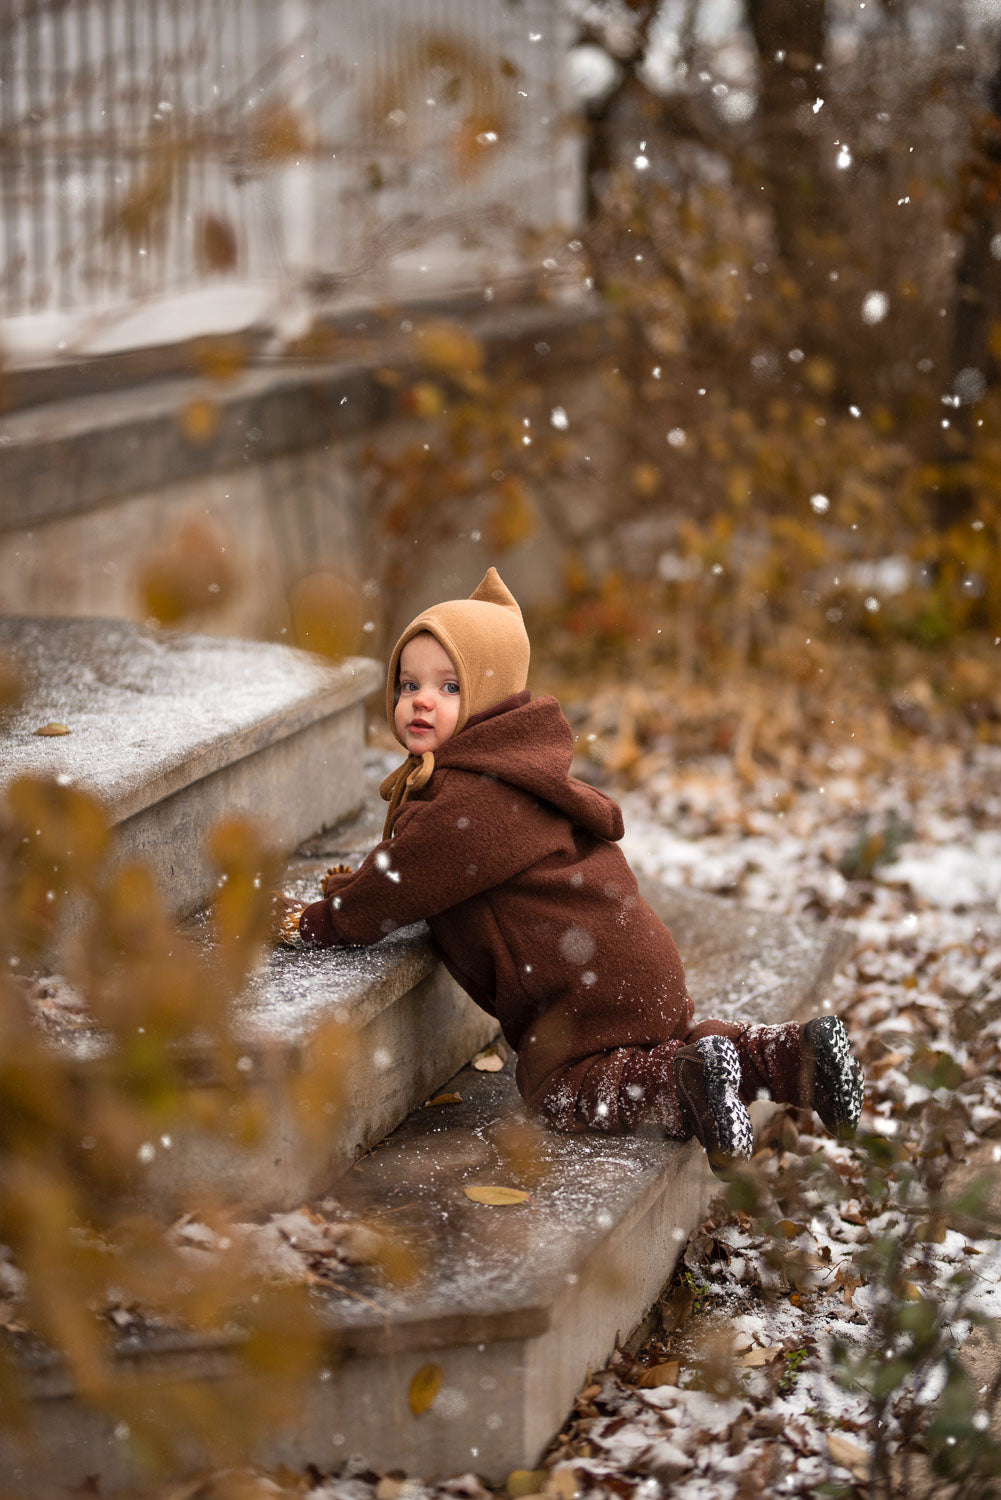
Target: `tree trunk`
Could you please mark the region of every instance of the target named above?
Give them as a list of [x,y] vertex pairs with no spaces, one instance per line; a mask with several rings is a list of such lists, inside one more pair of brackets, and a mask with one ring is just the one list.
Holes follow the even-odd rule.
[[992,252],[992,242],[1001,229],[1001,32],[997,39],[993,72],[988,85],[984,110],[974,118],[970,153],[959,174],[959,199],[953,221],[962,241],[955,274],[949,386],[963,403],[950,414],[951,427],[944,430],[940,463],[942,474],[934,495],[933,507],[937,526],[946,527],[970,511],[975,497],[968,472],[977,409],[981,395],[998,381],[998,365],[991,348],[991,332],[1001,310],[1001,267]]
[[827,16],[826,0],[744,0],[746,17],[757,55],[759,76],[758,132],[761,152],[761,169],[773,216],[777,248],[790,270],[801,271],[814,264],[816,240],[828,225],[828,196],[816,136],[810,128],[810,108],[816,97],[823,95]]

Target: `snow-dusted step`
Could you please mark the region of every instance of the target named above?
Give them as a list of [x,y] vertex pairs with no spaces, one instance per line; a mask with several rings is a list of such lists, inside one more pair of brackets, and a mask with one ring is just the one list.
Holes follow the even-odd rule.
[[[242,1086],[249,1089],[263,1127],[250,1143],[238,1123],[230,1136],[198,1126],[199,1109],[192,1107],[188,1127],[181,1123],[138,1170],[138,1195],[167,1219],[206,1192],[237,1206],[247,1216],[291,1207],[328,1190],[333,1179],[385,1136],[497,1034],[497,1024],[460,989],[434,955],[425,925],[403,928],[371,949],[323,950],[279,947],[265,953],[234,1004],[231,1037],[238,1048]],[[280,886],[287,895],[306,901],[318,898],[323,873],[331,862],[357,864],[381,834],[382,807],[370,797],[363,810],[331,831],[313,836],[287,866]],[[296,1087],[329,1066],[330,1027],[342,1028],[333,1044],[341,1058],[323,1132],[304,1131],[291,1096]],[[195,1036],[183,1045],[192,1096],[219,1087],[218,1057],[212,1040]],[[82,1071],[105,1044],[100,1032],[78,1015],[53,1041],[78,1058]],[[189,936],[211,949],[211,917],[203,911],[183,925]],[[364,768],[360,745],[352,753]],[[60,985],[65,1004],[73,997]],[[370,795],[378,776],[366,782]]]
[[[366,1220],[375,1217],[416,1248],[422,1273],[407,1286],[388,1286],[367,1268],[343,1266],[323,1308],[331,1349],[321,1375],[303,1385],[294,1423],[262,1435],[254,1458],[263,1463],[334,1468],[348,1455],[361,1455],[382,1473],[396,1468],[430,1477],[471,1470],[499,1481],[517,1467],[531,1467],[562,1422],[588,1370],[598,1367],[652,1305],[717,1186],[698,1144],[545,1132],[511,1135],[521,1111],[510,1070],[493,1075],[465,1067],[447,1087],[461,1102],[420,1107],[334,1189],[343,1204]],[[769,1023],[811,1010],[850,939],[741,910],[719,900],[647,888],[686,955],[703,1015],[710,996],[722,997],[717,1012]],[[135,1482],[132,1456],[111,1422],[79,1402],[57,1362],[36,1358],[32,1374],[37,1445],[31,1469],[22,1455],[0,1449],[0,1470],[15,1474],[25,1494],[45,1481],[79,1484],[92,1475],[106,1494]],[[164,1381],[230,1381],[239,1400],[239,1376],[231,1336],[134,1340],[121,1353],[135,1382],[146,1383],[152,1411]],[[471,1199],[466,1189],[497,1185],[525,1191],[525,1200],[498,1207]],[[419,1371],[435,1399],[416,1416],[408,1396]]]
[[[20,706],[0,730],[0,790],[21,773],[62,776],[97,793],[108,810],[122,857],[140,857],[151,863],[174,911],[182,916],[200,908],[211,896],[212,876],[202,853],[206,833],[220,819],[244,815],[257,821],[275,848],[291,851],[316,828],[337,822],[359,806],[364,796],[362,699],[382,683],[381,668],[365,658],[350,658],[334,666],[282,645],[212,637],[150,632],[124,621],[82,618],[0,617],[0,653],[12,658],[26,688]],[[70,732],[40,738],[35,731],[54,722]]]
[[[497,1034],[497,1023],[468,998],[433,954],[427,930],[423,924],[400,930],[374,948],[342,950],[278,949],[268,954],[238,1000],[232,1024],[245,1080],[261,1099],[266,1127],[252,1145],[193,1128],[175,1131],[169,1151],[161,1149],[145,1169],[147,1195],[164,1209],[183,1202],[186,1194],[208,1190],[241,1207],[246,1214],[291,1207],[328,1190],[333,1179],[385,1136]],[[344,1025],[337,1093],[321,1143],[303,1134],[289,1098],[289,1085],[321,1067],[329,1024]],[[329,855],[322,861],[298,859],[289,868],[283,889],[304,899],[315,899]],[[191,1049],[192,1085],[212,1084],[213,1054]]]

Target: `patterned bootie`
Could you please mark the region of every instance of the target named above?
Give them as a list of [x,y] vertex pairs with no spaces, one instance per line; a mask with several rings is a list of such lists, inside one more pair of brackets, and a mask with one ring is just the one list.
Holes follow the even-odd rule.
[[862,1108],[864,1080],[861,1066],[853,1053],[847,1033],[839,1017],[829,1015],[814,1018],[800,1028],[801,1050],[801,1099],[804,1106],[812,1106],[829,1132],[842,1140],[854,1136]]
[[749,1115],[739,1093],[741,1074],[739,1057],[732,1042],[721,1036],[709,1035],[677,1051],[673,1060],[675,1082],[685,1128],[702,1143],[714,1172],[724,1172],[736,1162],[750,1158],[753,1148],[753,1131]]

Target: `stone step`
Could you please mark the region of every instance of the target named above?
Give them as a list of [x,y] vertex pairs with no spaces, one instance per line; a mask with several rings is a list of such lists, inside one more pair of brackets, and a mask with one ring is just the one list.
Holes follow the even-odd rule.
[[[349,658],[335,665],[280,644],[148,631],[124,621],[83,618],[0,617],[0,653],[11,658],[25,686],[21,703],[0,731],[0,791],[20,774],[55,775],[88,788],[101,798],[115,827],[117,847],[123,857],[142,857],[152,866],[173,911],[182,917],[203,907],[211,897],[213,877],[202,852],[207,831],[225,817],[245,816],[256,820],[275,849],[290,851],[317,828],[334,824],[359,807],[363,799],[364,697],[382,684],[382,668],[365,658]],[[69,734],[40,738],[34,731],[52,721],[67,726]]]
[[[372,1467],[432,1477],[471,1470],[499,1482],[515,1467],[532,1467],[569,1410],[576,1389],[646,1314],[718,1187],[697,1144],[539,1132],[528,1150],[510,1135],[522,1114],[509,1067],[497,1075],[464,1068],[449,1086],[462,1102],[419,1109],[332,1189],[351,1212],[386,1223],[417,1250],[421,1272],[410,1285],[387,1285],[365,1268],[346,1267],[323,1304],[330,1356],[319,1375],[302,1385],[293,1424],[261,1435],[253,1460],[332,1470],[348,1455],[362,1455]],[[801,1017],[818,1005],[824,986],[852,940],[703,897],[648,886],[645,893],[673,928],[686,959],[700,1010],[765,1022]],[[32,1460],[9,1444],[0,1459],[27,1494],[47,1483],[96,1483],[108,1494],[136,1482],[133,1458],[113,1423],[77,1398],[58,1362],[38,1356],[31,1370],[36,1447]],[[141,1337],[121,1347],[118,1357],[149,1397],[154,1420],[164,1382],[221,1382],[240,1399],[235,1334],[224,1337]],[[411,1380],[426,1365],[436,1366],[441,1386],[429,1409],[415,1416],[408,1401]],[[501,1208],[470,1201],[464,1188],[484,1184],[522,1187],[528,1200]],[[759,1124],[772,1106],[753,1106]]]
[[[378,1142],[497,1034],[497,1023],[470,1000],[435,957],[424,923],[399,930],[373,948],[336,951],[279,947],[265,953],[234,1004],[231,1035],[238,1050],[241,1081],[264,1124],[252,1144],[246,1141],[238,1124],[229,1135],[191,1125],[172,1129],[169,1149],[156,1145],[137,1185],[138,1196],[166,1217],[205,1194],[235,1205],[248,1216],[292,1207],[327,1190],[332,1180]],[[309,839],[287,865],[280,887],[290,896],[305,901],[317,899],[325,870],[331,862],[357,864],[381,836],[384,807],[377,798],[378,770],[373,764],[364,782],[368,801],[355,816]],[[339,1071],[340,1095],[320,1142],[302,1130],[290,1089],[324,1066],[325,1035],[331,1022],[347,1029],[338,1046],[351,1063]],[[209,1038],[195,1037],[185,1044],[183,1060],[192,1094],[210,1094],[222,1087],[216,1048]],[[80,1016],[54,1039],[84,1065],[106,1045],[103,1035]],[[184,924],[184,930],[208,951],[212,948],[211,918],[203,911]],[[68,1008],[76,1002],[67,987],[59,980],[42,982]],[[194,1107],[188,1113],[194,1121],[203,1113]],[[365,767],[359,746],[353,755]]]

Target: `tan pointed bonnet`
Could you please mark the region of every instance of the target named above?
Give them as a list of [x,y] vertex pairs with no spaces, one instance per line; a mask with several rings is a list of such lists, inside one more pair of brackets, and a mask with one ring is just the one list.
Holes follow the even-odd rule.
[[[455,667],[460,689],[460,704],[455,733],[459,732],[470,718],[515,693],[521,692],[526,686],[530,655],[530,645],[519,605],[492,566],[469,598],[442,602],[423,611],[406,628],[395,645],[387,669],[386,708],[389,725],[396,738],[400,739],[395,726],[396,686],[400,655],[408,642],[417,635],[427,631],[442,645]],[[418,758],[413,756],[383,783],[382,794],[391,804],[387,825],[406,794],[426,784],[434,768],[433,751]]]

